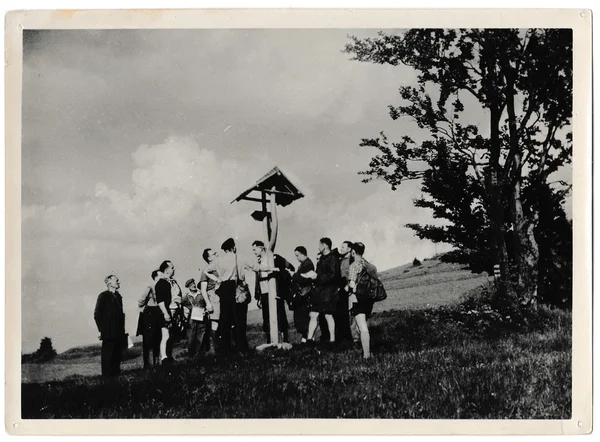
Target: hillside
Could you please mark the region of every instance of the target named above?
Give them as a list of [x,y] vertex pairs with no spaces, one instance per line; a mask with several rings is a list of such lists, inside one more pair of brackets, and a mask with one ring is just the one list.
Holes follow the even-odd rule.
[[[380,276],[388,293],[388,299],[375,305],[374,312],[392,310],[421,309],[454,303],[460,300],[461,296],[486,282],[488,276],[475,274],[457,264],[442,263],[439,259],[423,260],[421,266],[415,267],[410,263],[381,272]],[[76,347],[59,354],[54,360],[43,364],[22,364],[22,382],[41,382],[97,375],[99,371],[100,357],[100,343],[86,346]],[[262,313],[259,309],[248,312],[249,330],[257,332],[250,337],[251,344],[258,345],[262,343],[262,336],[259,330],[262,323]],[[134,347],[127,352],[127,359],[122,366],[125,371],[141,367],[141,342],[136,342]],[[288,312],[289,320],[293,330],[292,312]],[[291,339],[294,343],[296,338],[292,333]],[[140,338],[131,337],[135,340]]]
[[[472,297],[465,302],[443,307],[389,311],[374,314],[370,324],[373,358],[363,362],[359,347],[347,345],[335,348],[319,343],[314,348],[296,345],[289,351],[269,351],[239,355],[207,357],[200,365],[182,358],[170,369],[143,371],[128,361],[121,376],[106,380],[98,376],[79,376],[59,381],[21,384],[23,419],[98,418],[369,418],[422,419],[569,419],[571,415],[571,312],[541,308],[528,316],[524,327],[490,310],[483,297]],[[254,346],[262,340],[262,334],[255,324],[247,333]],[[97,374],[99,366],[97,361],[92,365]]]

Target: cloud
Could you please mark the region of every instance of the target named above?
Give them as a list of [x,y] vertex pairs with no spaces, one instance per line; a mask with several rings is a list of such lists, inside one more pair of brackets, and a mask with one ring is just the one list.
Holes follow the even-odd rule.
[[[133,152],[129,191],[120,190],[104,182],[97,183],[91,197],[50,206],[32,205],[23,207],[23,250],[24,316],[40,306],[34,301],[41,286],[47,303],[61,299],[78,314],[86,318],[87,330],[73,337],[63,337],[69,344],[90,342],[95,333],[91,321],[94,293],[103,290],[101,281],[108,273],[118,273],[123,283],[128,318],[135,318],[135,295],[147,283],[148,275],[163,259],[171,259],[175,262],[180,279],[194,276],[201,264],[200,257],[203,247],[217,248],[224,239],[230,236],[237,238],[242,255],[250,256],[250,245],[253,240],[262,237],[262,226],[248,216],[256,208],[250,203],[230,204],[231,200],[274,165],[266,153],[251,163],[222,158],[214,151],[202,146],[193,138],[172,136],[160,144],[139,146]],[[403,241],[415,242],[411,234],[401,227],[409,219],[401,215],[411,206],[409,197],[387,191],[376,197],[361,198],[349,204],[342,197],[338,200],[323,199],[303,173],[298,173],[292,164],[283,170],[307,195],[287,208],[279,208],[281,227],[278,251],[291,260],[294,247],[302,242],[312,248],[320,236],[329,235],[337,242],[347,239],[363,241],[367,246],[369,256],[382,268],[402,263],[408,256],[400,246]],[[60,318],[65,312],[48,304],[47,324],[60,324]],[[42,326],[31,326],[27,332],[36,343]]]
[[[104,289],[103,280],[108,273],[119,274],[129,322],[136,320],[135,299],[153,271],[164,258],[174,260],[179,278],[196,277],[204,247],[217,248],[227,236],[237,238],[241,252],[249,257],[251,241],[263,236],[262,225],[249,218],[257,203],[230,201],[277,164],[306,197],[279,211],[282,220],[277,250],[292,261],[294,247],[303,243],[314,253],[318,237],[328,235],[337,243],[345,239],[362,240],[367,246],[367,255],[382,269],[426,254],[425,246],[403,224],[430,219],[427,213],[412,208],[413,185],[396,194],[380,182],[362,186],[356,173],[368,165],[372,152],[358,147],[361,137],[374,135],[392,125],[385,106],[397,100],[397,86],[403,81],[411,81],[415,74],[398,68],[349,61],[348,55],[341,53],[348,32],[374,34],[374,30],[185,30],[177,31],[51,31],[26,34],[23,80],[23,288],[24,344],[37,346],[42,333],[53,337],[58,348],[95,341],[96,333],[91,318],[96,295]],[[78,319],[65,322],[65,315]]]

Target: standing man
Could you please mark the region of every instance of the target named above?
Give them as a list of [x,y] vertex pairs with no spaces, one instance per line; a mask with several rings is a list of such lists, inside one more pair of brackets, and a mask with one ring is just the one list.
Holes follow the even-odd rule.
[[[229,238],[222,244],[221,248],[224,253],[210,264],[206,272],[214,273],[216,272],[221,283],[217,292],[220,299],[220,310],[219,328],[217,333],[220,337],[219,348],[222,351],[227,352],[231,350],[231,330],[233,325],[235,327],[237,350],[244,353],[247,349],[246,326],[246,318],[243,313],[243,307],[236,306],[236,288],[241,272],[238,266],[237,253],[235,242],[233,238]],[[246,312],[247,314],[247,304],[245,304]]]
[[314,280],[314,288],[311,292],[311,306],[308,336],[308,341],[312,343],[317,324],[317,319],[320,313],[325,314],[325,318],[328,326],[330,342],[335,342],[335,325],[333,314],[336,310],[337,302],[337,295],[339,290],[340,272],[339,263],[337,258],[331,251],[332,241],[328,238],[322,238],[319,242],[318,246],[321,256],[317,263],[316,271],[311,271],[301,276]]
[[303,246],[299,246],[295,248],[295,254],[299,264],[298,268],[295,273],[289,269],[289,273],[292,274],[292,287],[293,297],[292,301],[294,310],[294,324],[298,333],[301,335],[301,343],[306,343],[306,339],[308,335],[309,314],[310,308],[309,300],[312,287],[312,280],[302,276],[302,274],[307,274],[315,269],[314,265],[307,255],[307,249]]
[[254,254],[257,258],[258,266],[248,265],[244,266],[256,273],[255,296],[259,306],[262,310],[263,322],[263,331],[265,334],[267,343],[271,343],[270,335],[269,298],[269,279],[275,276],[276,280],[277,300],[276,298],[278,331],[283,334],[283,342],[288,342],[288,330],[289,326],[285,309],[285,301],[290,299],[290,289],[291,277],[288,271],[294,271],[295,267],[278,254],[274,254],[274,262],[275,266],[279,271],[275,273],[268,270],[266,249],[264,244],[261,240],[257,240],[252,243],[252,249]]
[[[215,348],[220,339],[218,332],[220,313],[220,300],[215,291],[219,282],[218,277],[206,271],[209,269],[205,268],[201,270],[198,286],[203,296],[207,296],[212,306],[212,312],[209,313],[210,327],[214,338],[212,341]],[[202,256],[205,262],[210,266],[218,257],[217,252],[207,247],[203,252]]]
[[[231,349],[231,342],[230,338],[231,326],[234,325],[236,337],[237,351],[245,353],[248,348],[246,333],[248,303],[236,303],[236,290],[238,282],[244,281],[244,271],[246,267],[241,259],[238,262],[237,249],[233,238],[229,238],[222,244],[221,249],[225,252],[209,265],[207,272],[212,273],[216,272],[221,283],[217,291],[220,298],[220,314],[218,335],[220,335],[220,349],[226,351]],[[261,267],[262,270],[276,271],[276,268]]]
[[377,280],[378,276],[376,267],[363,258],[365,247],[363,243],[358,242],[353,245],[353,249],[352,253],[354,261],[350,267],[349,276],[349,289],[352,293],[349,298],[350,308],[351,313],[354,317],[356,326],[359,329],[361,345],[363,350],[363,359],[370,359],[370,336],[367,321],[372,313],[374,302],[357,291],[357,285],[359,276],[364,270]]
[[[323,342],[329,342],[330,340],[328,325],[324,314],[320,313],[318,317],[318,326],[321,332],[320,341]],[[322,255],[322,254],[319,250],[316,255],[316,263],[318,264],[319,261]]]
[[353,243],[349,241],[344,241],[341,245],[337,254],[339,260],[341,281],[340,281],[338,299],[334,316],[336,327],[336,342],[340,343],[345,342],[349,342],[353,339],[350,325],[350,316],[348,307],[349,297],[349,293],[346,289],[349,281],[349,272]]
[[125,316],[123,310],[122,296],[117,291],[120,287],[120,280],[114,275],[110,275],[105,278],[107,290],[99,294],[94,312],[94,317],[100,336],[102,342],[101,359],[101,371],[103,376],[117,376],[120,372],[120,365],[123,351],[126,345],[125,341],[126,337],[125,332]]
[[155,270],[151,273],[152,285],[147,286],[138,302],[138,307],[142,308],[142,318],[143,328],[142,332],[143,340],[143,368],[147,370],[150,366],[149,357],[150,351],[152,351],[154,368],[158,365],[159,355],[159,351],[161,336],[161,326],[162,314],[156,300],[155,285],[159,278],[159,271]]

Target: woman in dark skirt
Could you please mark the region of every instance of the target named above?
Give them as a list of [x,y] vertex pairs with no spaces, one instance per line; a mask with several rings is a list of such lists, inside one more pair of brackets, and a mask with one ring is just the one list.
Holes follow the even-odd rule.
[[322,238],[318,245],[321,256],[317,263],[316,272],[309,272],[303,275],[303,276],[314,280],[314,286],[311,292],[310,299],[310,318],[308,334],[308,341],[312,343],[317,324],[319,314],[323,313],[328,324],[330,342],[335,342],[335,325],[333,314],[336,310],[337,302],[337,295],[339,290],[340,272],[339,262],[336,255],[331,252],[331,240],[328,238]]
[[150,368],[149,356],[151,350],[153,357],[153,366],[157,366],[159,357],[159,348],[161,337],[161,329],[164,319],[161,311],[156,302],[156,297],[154,289],[154,285],[158,279],[158,271],[156,270],[151,274],[154,284],[148,286],[144,293],[138,301],[138,307],[143,309],[138,327],[137,335],[142,335],[143,339],[143,364],[144,369]]
[[309,300],[312,287],[312,280],[301,275],[315,270],[314,265],[311,260],[307,257],[307,252],[306,248],[302,246],[298,246],[295,250],[295,254],[300,264],[296,272],[290,271],[292,275],[292,288],[293,296],[292,301],[294,324],[297,331],[302,337],[300,342],[305,343],[308,336],[309,314],[310,309]]

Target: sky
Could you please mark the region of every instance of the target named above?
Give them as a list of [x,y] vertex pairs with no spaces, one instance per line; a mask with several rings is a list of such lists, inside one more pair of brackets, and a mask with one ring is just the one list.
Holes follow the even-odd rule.
[[[398,87],[415,83],[416,75],[410,68],[358,63],[342,52],[349,35],[374,36],[378,30],[172,30],[42,31],[25,34],[23,69],[22,196],[22,352],[35,351],[44,335],[50,337],[58,351],[99,341],[92,314],[98,294],[105,290],[104,277],[114,273],[120,278],[128,333],[135,335],[138,297],[150,282],[150,274],[166,258],[174,263],[181,286],[190,277],[198,278],[204,247],[218,248],[227,237],[235,238],[241,255],[251,259],[251,242],[262,237],[262,226],[250,217],[256,203],[230,201],[277,165],[306,196],[278,211],[280,222],[277,251],[295,265],[293,248],[304,244],[313,259],[319,238],[329,236],[337,247],[345,240],[362,241],[366,246],[365,257],[382,270],[434,255],[451,247],[418,239],[405,223],[434,223],[430,211],[413,207],[412,200],[420,195],[419,182],[408,182],[393,192],[385,182],[362,183],[359,171],[366,170],[375,150],[358,146],[362,138],[377,136],[383,129],[391,140],[405,134],[416,140],[423,136],[410,120],[391,121],[386,106],[399,103]],[[468,115],[473,124],[484,124],[486,116],[478,110]]]

